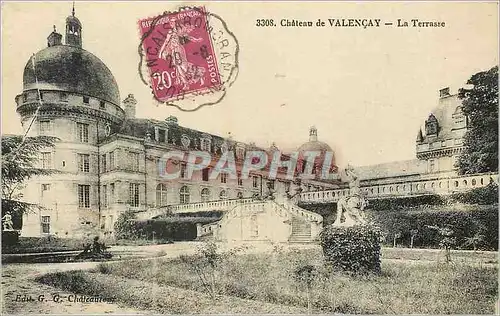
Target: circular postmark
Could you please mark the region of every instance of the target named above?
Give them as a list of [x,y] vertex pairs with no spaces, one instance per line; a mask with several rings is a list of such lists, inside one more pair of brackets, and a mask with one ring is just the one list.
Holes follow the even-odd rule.
[[220,16],[209,12],[203,7],[181,7],[176,11],[163,13],[155,17],[138,20],[141,40],[138,50],[140,56],[139,69],[139,74],[142,81],[151,88],[153,96],[158,102],[169,106],[173,106],[183,111],[194,111],[203,107],[217,104],[225,97],[227,90],[234,82],[238,75],[238,61],[239,47],[237,39],[228,28],[226,23]]

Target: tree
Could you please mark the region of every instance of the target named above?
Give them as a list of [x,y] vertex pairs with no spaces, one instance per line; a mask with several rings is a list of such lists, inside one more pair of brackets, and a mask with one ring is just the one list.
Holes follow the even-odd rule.
[[135,212],[129,209],[124,212],[120,214],[117,220],[114,225],[116,239],[136,239],[138,236],[138,230],[136,226],[136,222],[137,218]]
[[54,173],[56,170],[37,168],[36,164],[39,158],[39,153],[40,149],[48,147],[53,147],[58,138],[46,136],[25,137],[23,141],[23,136],[17,135],[10,135],[6,136],[2,136],[2,216],[9,211],[15,220],[14,224],[19,228],[22,215],[33,210],[38,205],[22,201],[22,190],[27,180],[35,176],[48,175]]
[[467,89],[463,88],[459,90],[459,98],[463,100],[463,104],[462,109],[464,114],[468,119],[468,126],[464,141],[465,149],[459,158],[458,162],[459,174],[467,174],[498,171],[498,65],[489,70],[478,73],[472,76],[467,82],[473,88]]

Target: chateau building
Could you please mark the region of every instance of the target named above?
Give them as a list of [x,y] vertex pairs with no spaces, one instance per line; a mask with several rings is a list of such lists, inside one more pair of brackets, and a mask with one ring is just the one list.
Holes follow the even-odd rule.
[[[56,235],[60,237],[70,237],[100,233],[112,233],[115,220],[128,208],[139,212],[172,205],[224,200],[264,197],[272,193],[279,197],[292,193],[295,184],[285,179],[283,170],[279,170],[276,179],[268,179],[267,170],[252,172],[248,178],[242,178],[240,173],[243,159],[247,150],[257,150],[267,152],[270,159],[277,147],[265,149],[236,141],[231,138],[214,135],[179,125],[177,119],[171,116],[164,121],[136,118],[135,114],[137,102],[131,93],[121,103],[118,86],[112,73],[100,59],[83,48],[82,25],[74,13],[66,19],[65,45],[61,35],[55,30],[49,35],[47,47],[36,53],[26,64],[23,76],[23,92],[16,97],[17,111],[21,117],[22,126],[29,136],[42,135],[54,136],[59,138],[54,147],[41,152],[40,167],[57,171],[51,175],[31,179],[24,191],[24,199],[42,206],[37,214],[28,214],[23,219],[22,236]],[[172,167],[179,172],[180,178],[169,180],[162,176],[164,154],[175,150],[186,151],[204,151],[216,158],[229,151],[235,152],[238,175],[220,173],[214,180],[209,176],[214,164],[187,176],[188,162],[180,158]],[[312,179],[303,181],[304,188],[329,189],[337,187],[336,181],[323,181]],[[331,150],[327,145],[317,140],[317,129],[311,128],[310,142],[304,145],[309,150],[316,149],[320,151]],[[315,173],[320,169],[314,166]]]

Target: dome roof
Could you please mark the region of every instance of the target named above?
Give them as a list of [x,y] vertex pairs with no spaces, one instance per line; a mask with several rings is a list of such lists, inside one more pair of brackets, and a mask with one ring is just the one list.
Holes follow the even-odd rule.
[[317,129],[315,126],[311,126],[309,132],[309,141],[301,145],[298,149],[299,152],[308,151],[331,152],[333,151],[331,147],[327,144],[318,140],[318,136]]
[[331,147],[327,144],[323,142],[319,141],[310,141],[301,145],[298,149],[299,152],[308,151],[312,151],[327,152],[327,151],[331,152],[333,151]]
[[79,47],[64,45],[56,45],[44,49],[35,54],[35,60],[36,80],[32,62],[33,56],[26,64],[23,75],[23,88],[25,91],[37,88],[36,82],[38,81],[38,89],[56,90],[86,95],[100,99],[119,105],[120,103],[119,89],[115,79],[111,72],[107,67],[99,58],[87,51]]

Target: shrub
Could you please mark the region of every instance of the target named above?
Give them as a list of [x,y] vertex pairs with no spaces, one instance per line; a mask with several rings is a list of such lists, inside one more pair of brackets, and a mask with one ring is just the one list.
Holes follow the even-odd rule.
[[451,198],[455,201],[462,203],[471,204],[489,205],[498,203],[498,186],[495,182],[490,182],[486,187],[476,188],[466,192],[453,194]]
[[134,210],[127,210],[120,214],[117,220],[114,225],[116,239],[132,239],[137,238],[137,232],[135,223],[136,221],[136,216]]
[[337,227],[329,225],[323,230],[320,237],[324,256],[328,265],[337,270],[356,273],[380,272],[380,232],[371,226]]

